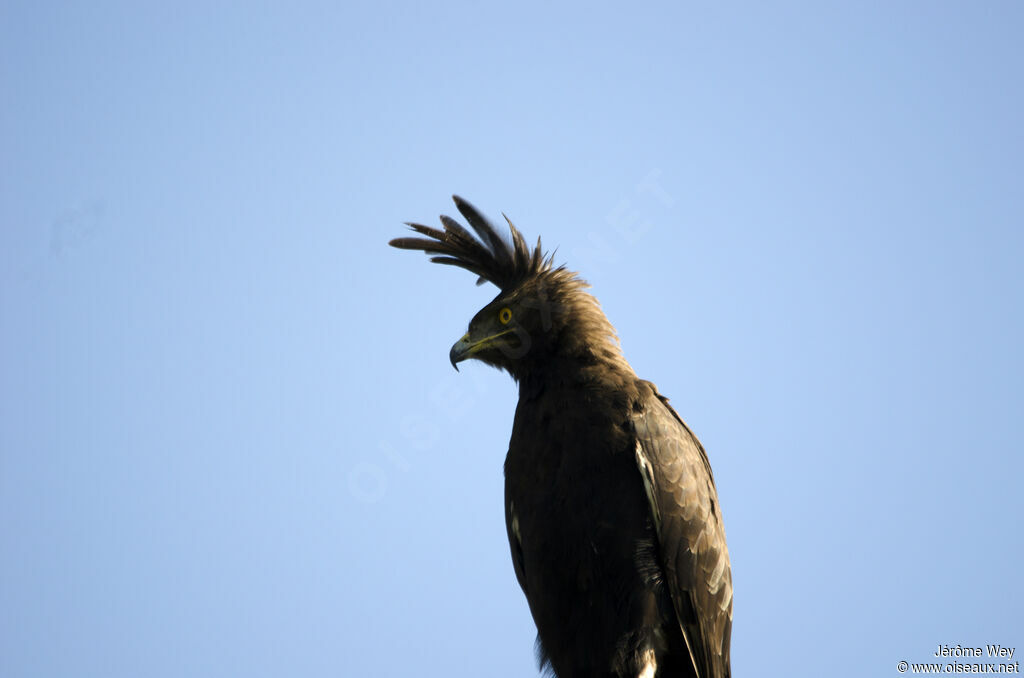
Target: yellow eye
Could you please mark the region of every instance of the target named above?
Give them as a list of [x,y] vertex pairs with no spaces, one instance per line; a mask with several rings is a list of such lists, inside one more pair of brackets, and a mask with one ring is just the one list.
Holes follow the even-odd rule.
[[512,317],[512,311],[507,307],[500,309],[498,316],[499,321],[504,325],[509,323]]

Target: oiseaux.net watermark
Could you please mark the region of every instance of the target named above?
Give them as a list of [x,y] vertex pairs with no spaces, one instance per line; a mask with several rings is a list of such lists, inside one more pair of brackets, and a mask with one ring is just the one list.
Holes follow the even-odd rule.
[[954,645],[940,643],[926,662],[914,663],[902,660],[897,663],[897,671],[901,673],[924,674],[1020,674],[1019,660],[1014,660],[1016,648],[997,644],[989,644],[978,647],[958,644]]

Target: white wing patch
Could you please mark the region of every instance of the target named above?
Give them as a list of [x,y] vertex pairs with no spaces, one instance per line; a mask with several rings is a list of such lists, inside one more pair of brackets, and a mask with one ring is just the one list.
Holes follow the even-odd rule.
[[643,450],[642,443],[638,440],[636,444],[635,451],[636,460],[641,473],[642,478],[647,499],[653,515],[656,531],[660,534],[661,524],[661,516],[659,508],[655,498],[655,492],[653,470],[651,465]]
[[654,649],[648,649],[643,654],[644,665],[637,678],[654,678],[657,670],[657,666]]

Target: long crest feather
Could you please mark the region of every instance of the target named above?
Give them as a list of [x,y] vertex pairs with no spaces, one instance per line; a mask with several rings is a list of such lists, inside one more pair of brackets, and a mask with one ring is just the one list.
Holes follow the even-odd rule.
[[415,223],[406,223],[410,228],[426,238],[404,237],[391,240],[390,245],[400,249],[420,250],[432,256],[431,262],[463,268],[478,276],[477,284],[489,281],[504,291],[514,288],[527,279],[550,269],[552,265],[551,258],[544,255],[539,237],[535,249],[531,251],[522,235],[506,216],[511,236],[511,243],[505,240],[488,220],[472,205],[458,196],[452,196],[459,211],[479,238],[475,237],[456,220],[443,215],[439,218],[445,230],[434,228]]

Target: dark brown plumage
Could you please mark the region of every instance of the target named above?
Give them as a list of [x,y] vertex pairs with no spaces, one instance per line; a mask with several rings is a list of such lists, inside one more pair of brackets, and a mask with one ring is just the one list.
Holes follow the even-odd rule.
[[428,252],[434,262],[465,268],[502,291],[470,320],[468,333],[450,349],[452,364],[472,357],[505,370],[518,382],[520,394],[506,461],[506,523],[514,568],[537,626],[540,660],[560,677],[600,676],[728,678],[732,611],[732,582],[723,524],[710,465],[701,444],[652,383],[639,379],[622,355],[614,329],[581,279],[543,255],[539,239],[532,252],[510,221],[511,243],[506,242],[472,206],[455,196],[455,203],[480,240],[450,217],[440,217],[445,230],[409,223],[420,236],[391,240],[391,246]]

